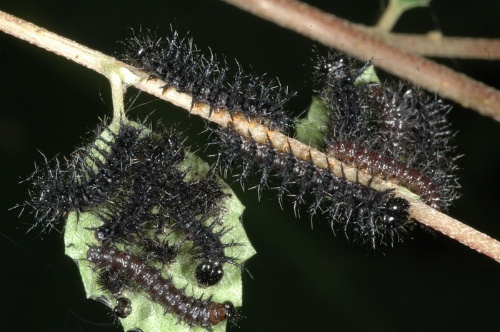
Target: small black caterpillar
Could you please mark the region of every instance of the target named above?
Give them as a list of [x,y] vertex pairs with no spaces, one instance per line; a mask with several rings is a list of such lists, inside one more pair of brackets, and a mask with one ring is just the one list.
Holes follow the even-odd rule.
[[[132,164],[131,160],[130,149],[137,139],[140,131],[131,126],[123,125],[116,134],[106,128],[98,128],[95,132],[94,140],[103,146],[92,143],[77,149],[63,165],[56,159],[49,161],[45,158],[44,163],[35,169],[34,173],[24,181],[30,184],[30,199],[21,206],[30,208],[35,216],[36,221],[33,227],[42,226],[44,230],[55,226],[58,221],[63,215],[72,210],[81,212],[92,206],[105,203],[122,185]],[[109,140],[104,137],[109,136]]]
[[236,69],[231,69],[223,57],[212,54],[206,55],[199,51],[190,38],[180,36],[175,30],[170,37],[163,38],[150,31],[143,32],[141,31],[124,41],[125,51],[122,57],[124,61],[145,71],[153,77],[161,79],[165,82],[165,88],[173,87],[180,92],[189,94],[193,99],[193,103],[207,103],[213,112],[222,107],[233,114],[241,113],[249,119],[257,119],[273,128],[284,130],[292,126],[292,121],[284,112],[283,107],[293,94],[288,93],[287,89],[281,87],[279,81],[260,75],[244,72],[239,64]]
[[[191,240],[194,246],[191,252],[194,258],[201,261],[196,268],[195,276],[199,284],[203,286],[210,286],[219,282],[224,275],[223,264],[228,263],[238,265],[235,259],[225,254],[224,249],[240,245],[236,242],[224,243],[220,240],[227,230],[223,228],[215,232],[215,227],[221,222],[216,218],[218,207],[211,204],[221,200],[222,196],[220,185],[210,176],[196,182],[189,182],[183,181],[183,176],[179,175],[169,180],[168,195],[163,196],[161,207],[161,216],[171,219],[170,226],[173,231],[180,231],[186,234],[187,240]],[[209,217],[215,217],[215,219],[207,225]]]
[[141,253],[147,261],[158,261],[164,265],[168,265],[174,262],[180,250],[180,244],[171,244],[168,240],[164,240],[151,238],[143,238],[139,244],[140,245]]
[[113,204],[108,206],[105,212],[99,212],[104,224],[97,230],[96,235],[101,242],[119,243],[140,242],[143,234],[152,227],[151,223],[158,216],[153,210],[163,203],[161,201],[171,173],[179,173],[174,166],[185,158],[185,154],[179,136],[175,131],[157,126],[147,129],[141,124],[138,132],[142,133],[131,145],[128,150],[130,166],[128,170],[128,180],[117,193],[113,200]]
[[175,314],[182,321],[191,326],[198,325],[210,331],[212,327],[226,320],[231,320],[236,318],[236,313],[234,307],[231,302],[227,301],[223,303],[219,303],[211,301],[209,296],[208,300],[198,299],[185,295],[184,291],[179,289],[174,286],[171,280],[163,278],[157,269],[149,265],[139,257],[117,249],[105,246],[92,246],[88,248],[87,259],[99,269],[105,271],[118,271],[126,276],[128,281],[133,283],[141,290],[147,293],[153,302],[160,304],[165,310],[165,312]]

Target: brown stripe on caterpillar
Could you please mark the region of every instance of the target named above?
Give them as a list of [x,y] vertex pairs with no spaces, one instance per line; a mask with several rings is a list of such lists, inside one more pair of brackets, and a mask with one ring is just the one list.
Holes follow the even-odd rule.
[[162,277],[159,270],[149,265],[141,258],[130,253],[106,246],[90,246],[87,255],[87,259],[94,264],[98,269],[119,271],[141,290],[147,293],[152,301],[159,304],[164,308],[166,312],[175,314],[180,320],[191,326],[197,325],[211,331],[213,325],[217,325],[225,320],[231,320],[236,318],[236,313],[233,304],[228,301],[221,303],[211,301],[211,297],[205,300],[186,295],[182,289],[177,289],[171,280]]
[[371,150],[353,142],[340,141],[330,143],[327,148],[327,153],[349,165],[353,166],[361,170],[368,170],[373,176],[378,176],[402,186],[406,187],[421,197],[425,203],[436,209],[441,209],[441,196],[437,189],[437,185],[433,183],[430,177],[424,174],[419,170],[408,166],[403,162],[398,161],[388,157],[378,152]]

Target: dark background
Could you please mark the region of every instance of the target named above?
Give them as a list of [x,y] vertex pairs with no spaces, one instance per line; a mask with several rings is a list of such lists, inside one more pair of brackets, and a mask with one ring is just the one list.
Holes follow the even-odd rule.
[[[247,209],[244,215],[244,224],[258,253],[247,265],[253,277],[245,276],[243,318],[232,331],[328,330],[342,331],[498,331],[500,327],[500,264],[442,235],[418,230],[405,243],[375,253],[350,243],[341,235],[335,237],[325,225],[315,223],[312,231],[308,219],[297,220],[290,208],[282,212],[273,194],[265,194],[259,204],[255,191],[243,192],[237,183],[234,187]],[[33,170],[33,160],[40,160],[37,148],[48,156],[69,154],[83,135],[111,110],[108,82],[100,75],[8,35],[0,34],[0,157],[1,161],[0,292],[1,296],[0,329],[8,328],[18,331],[119,331],[102,304],[86,299],[76,264],[64,255],[62,235],[56,232],[40,235],[36,232],[25,233],[33,219],[27,214],[18,218],[18,211],[6,211],[27,197],[26,188],[17,182]],[[308,39],[264,21],[218,1],[143,1],[139,2],[109,1],[14,1],[2,4],[0,9],[108,54],[115,54],[120,48],[116,42],[129,35],[128,27],[156,27],[167,35],[171,23],[182,32],[189,31],[201,48],[211,47],[214,51],[253,65],[256,71],[278,76],[283,84],[301,92],[290,108],[296,115],[305,109],[308,102],[307,67],[313,43]],[[460,161],[463,196],[450,211],[450,215],[496,238],[500,238],[500,175],[500,123],[455,105],[450,117],[458,134],[459,151],[465,155]],[[396,31],[422,33],[438,27],[447,35],[487,37],[500,37],[500,3],[495,1],[436,1],[430,9],[418,9],[406,14],[396,27]],[[133,111],[144,116],[154,110],[168,121],[187,129],[191,145],[205,140],[198,134],[204,123],[163,102],[154,101]],[[356,0],[349,3],[345,1],[316,2],[319,7],[355,22],[374,23],[379,11],[378,1]],[[446,64],[492,86],[500,87],[499,62],[462,60],[458,61],[444,60]],[[142,102],[155,100],[144,94],[140,98]]]

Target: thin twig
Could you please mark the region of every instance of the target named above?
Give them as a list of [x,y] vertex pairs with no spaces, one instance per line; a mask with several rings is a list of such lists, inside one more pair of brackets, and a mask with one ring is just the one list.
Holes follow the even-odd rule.
[[500,60],[500,39],[480,38],[455,37],[445,36],[438,32],[431,32],[424,35],[387,33],[379,33],[378,35],[388,43],[397,48],[405,50],[407,52],[423,56],[453,58],[492,60]]
[[361,26],[346,21],[308,5],[294,0],[223,0],[249,12],[329,46],[337,48],[365,61],[370,60],[377,66],[392,74],[437,93],[479,113],[493,118],[500,122],[500,92],[484,84],[427,59],[407,53],[387,43],[375,33]]
[[421,35],[413,34],[396,34],[391,32],[395,24],[404,12],[413,8],[420,7],[428,7],[430,0],[407,1],[405,0],[390,0],[379,20],[371,30],[377,33],[385,41],[393,46],[410,53],[424,56],[454,58],[473,59],[496,60],[500,60],[500,39],[480,38],[455,37],[445,36],[440,31],[430,31],[429,33]]
[[[313,148],[285,135],[239,116],[232,116],[226,111],[222,109],[212,114],[208,105],[194,103],[190,95],[179,93],[174,88],[163,89],[165,83],[156,79],[148,79],[148,75],[111,57],[97,51],[88,48],[3,12],[0,12],[0,29],[6,32],[28,41],[33,44],[65,57],[110,78],[115,86],[115,92],[119,93],[121,86],[115,79],[119,76],[125,84],[133,85],[139,89],[187,110],[221,126],[225,127],[231,122],[240,134],[247,137],[251,137],[256,141],[265,145],[269,139],[277,150],[284,152],[291,148],[296,157],[303,160],[311,159],[314,164],[323,169],[329,169],[337,176],[344,176],[352,182],[358,181],[365,185],[372,179],[371,175],[346,165],[341,166],[341,162]],[[395,194],[410,201],[412,217],[418,221],[500,262],[500,242],[465,225],[460,222],[421,203],[416,195],[412,194],[406,189],[390,182],[375,178],[370,185],[374,188],[380,190],[391,188],[395,189]]]
[[47,30],[9,14],[0,11],[0,30],[19,38],[53,53],[59,55],[104,75],[107,75],[103,70],[106,66],[112,63],[115,59],[102,53],[84,46],[73,41],[53,33]]

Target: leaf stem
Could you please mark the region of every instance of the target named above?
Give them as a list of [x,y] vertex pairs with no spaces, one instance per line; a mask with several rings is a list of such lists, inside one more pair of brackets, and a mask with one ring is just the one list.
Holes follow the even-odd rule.
[[389,0],[388,4],[379,20],[376,25],[375,28],[380,31],[387,32],[391,31],[396,23],[404,12],[410,9],[418,7],[423,7],[428,6],[430,0]]

